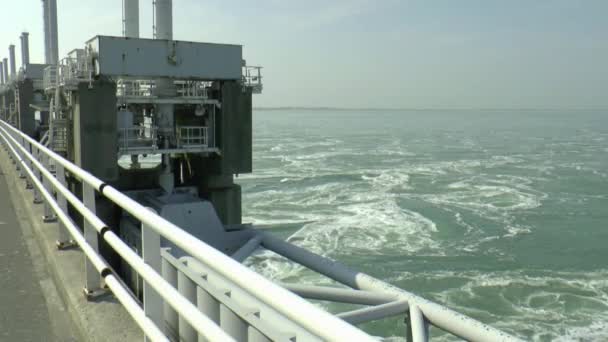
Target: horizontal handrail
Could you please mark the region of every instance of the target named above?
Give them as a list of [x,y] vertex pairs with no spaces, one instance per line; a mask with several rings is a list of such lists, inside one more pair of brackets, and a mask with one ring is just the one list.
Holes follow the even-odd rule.
[[[210,340],[227,341],[233,340],[224,331],[207,317],[200,312],[193,304],[184,297],[155,271],[148,265],[111,230],[103,230],[108,226],[102,221],[92,212],[72,193],[57,180],[43,165],[12,137],[8,137],[18,149],[21,150],[21,155],[25,156],[29,159],[31,164],[40,172],[45,179],[49,180],[54,189],[66,198],[69,203],[82,215],[86,221],[90,223],[111,247],[134,269],[173,307],[205,337]],[[5,129],[0,127],[0,131],[7,133]],[[25,165],[26,171],[31,171],[29,167]],[[50,202],[47,198],[47,203],[55,202],[53,198]],[[62,212],[56,214],[65,214]]]
[[[220,274],[245,291],[272,307],[277,311],[319,337],[328,340],[373,341],[374,339],[362,331],[325,311],[316,307],[303,299],[265,278],[161,217],[152,213],[144,207],[119,191],[40,144],[36,141],[5,122],[1,120],[2,130],[6,133],[10,132],[31,144],[39,151],[55,162],[61,165],[75,177],[94,189],[115,204],[120,207],[142,223],[176,245],[214,271]],[[143,265],[137,265],[136,260],[131,260],[137,267],[141,266],[141,271],[147,268]],[[118,250],[117,252],[127,254],[127,250]],[[107,231],[102,236],[106,237],[111,232]],[[87,213],[87,209],[83,207],[83,213]],[[196,330],[195,323],[189,320]],[[149,275],[150,279],[154,281],[153,276]],[[156,283],[151,286],[161,286]],[[94,221],[94,217],[89,218]]]
[[[12,154],[14,159],[21,164],[21,169],[25,170],[29,178],[56,214],[58,219],[68,231],[74,240],[80,247],[86,256],[95,267],[99,274],[105,275],[104,280],[112,292],[133,318],[148,338],[154,341],[169,341],[153,322],[144,314],[139,305],[111,271],[109,266],[93,249],[86,241],[83,235],[68,216],[67,213],[63,212],[49,191],[45,189],[43,185],[19,154],[13,147],[7,137],[0,132],[0,136],[6,143],[7,147]],[[2,131],[7,132],[0,128]]]

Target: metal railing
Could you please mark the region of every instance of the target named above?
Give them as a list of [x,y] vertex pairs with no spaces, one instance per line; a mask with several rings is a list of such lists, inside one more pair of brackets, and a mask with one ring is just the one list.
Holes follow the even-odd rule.
[[67,152],[68,143],[69,139],[69,121],[66,119],[53,119],[49,128],[49,145],[52,150],[56,152]]
[[[158,315],[158,304],[163,303],[178,315],[180,331],[182,326],[191,327],[201,339],[212,341],[232,341],[237,330],[233,325],[238,320],[229,318],[220,321],[221,327],[198,309],[190,295],[184,295],[186,290],[172,285],[170,272],[163,272],[160,245],[161,237],[167,239],[190,255],[192,259],[229,282],[233,286],[271,307],[309,335],[321,340],[338,341],[371,341],[375,339],[341,319],[320,309],[284,288],[277,285],[147,209],[132,199],[53,152],[5,122],[0,121],[0,136],[19,170],[33,187],[35,197],[44,199],[45,206],[59,218],[58,244],[63,245],[73,239],[88,257],[85,263],[85,290],[90,294],[101,289],[102,279],[151,341],[166,341],[170,331],[163,331],[165,324],[163,317]],[[142,226],[142,257],[126,244],[96,215],[96,192],[141,222]],[[145,282],[143,308],[133,299],[110,267],[99,254],[97,238],[101,238],[142,277]],[[66,172],[82,183],[82,201],[67,189],[65,176]],[[68,202],[84,219],[84,233],[79,229],[68,215]],[[253,333],[251,340],[268,341],[267,337]],[[224,313],[240,319],[244,318],[227,308]],[[55,164],[55,175],[47,169],[50,163]],[[296,335],[296,341],[307,340]]]
[[143,97],[145,98],[154,96],[155,82],[152,80],[137,80],[121,79],[117,81],[117,97]]
[[178,148],[194,148],[199,147],[203,148],[209,146],[208,141],[208,128],[204,126],[182,126],[178,127],[178,131],[177,140]]
[[211,86],[209,82],[195,81],[186,81],[178,80],[174,82],[176,87],[176,91],[178,96],[184,98],[208,98],[207,86]]
[[251,88],[254,94],[261,94],[263,90],[262,73],[262,67],[258,66],[244,66],[243,69],[243,82],[244,86]]
[[[156,98],[155,90],[156,88],[156,80],[143,80],[121,79],[117,81],[117,97],[138,98]],[[175,80],[174,82],[176,94],[177,97],[183,99],[208,99],[208,93],[207,89],[210,85],[210,82],[198,81]]]
[[149,153],[158,150],[157,137],[157,127],[153,126],[137,126],[135,127],[123,128],[118,130],[118,144],[119,154],[127,154],[141,152],[145,152]]
[[54,65],[50,65],[45,68],[43,74],[43,87],[45,90],[49,90],[55,88],[57,84],[58,70],[58,66]]
[[71,84],[75,84],[83,80],[89,79],[90,75],[86,58],[84,50],[76,50],[71,57],[66,57],[62,59],[59,68],[59,83],[63,85],[73,83]]

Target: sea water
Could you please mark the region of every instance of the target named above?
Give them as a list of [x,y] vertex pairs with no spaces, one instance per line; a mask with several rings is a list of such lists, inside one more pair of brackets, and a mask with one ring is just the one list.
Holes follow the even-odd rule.
[[[254,174],[240,176],[236,181],[243,186],[243,221],[253,223],[301,246],[444,305],[524,339],[544,340],[608,340],[608,111],[568,111],[482,110],[434,111],[258,110],[254,112]],[[250,266],[277,281],[311,284],[334,284],[327,279],[270,253],[259,253],[248,260]],[[403,317],[362,326],[368,333],[398,341],[404,333]],[[337,312],[352,309],[348,306],[318,302],[327,310]],[[452,340],[448,335],[432,331],[441,340]]]

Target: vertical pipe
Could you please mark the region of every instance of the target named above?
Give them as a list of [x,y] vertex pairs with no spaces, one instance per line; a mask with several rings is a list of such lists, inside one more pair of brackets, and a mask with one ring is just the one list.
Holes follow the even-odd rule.
[[156,24],[155,29],[155,38],[160,39],[173,40],[173,32],[172,9],[172,0],[155,0],[155,20]]
[[58,34],[57,11],[57,4],[56,0],[48,0],[48,6],[49,22],[48,20],[49,28],[49,34],[50,56],[50,64],[57,65],[59,61],[58,42]]
[[21,67],[24,68],[25,68],[25,63],[24,59],[25,55],[24,52],[23,35],[22,35],[18,38],[20,39],[21,57]]
[[51,64],[51,42],[49,39],[51,28],[49,24],[49,17],[50,19],[49,10],[49,0],[42,0],[42,20],[44,27],[44,64]]
[[50,41],[49,36],[50,38],[50,28],[49,17],[50,19],[49,10],[49,0],[42,0],[43,12],[43,18],[44,36],[45,58],[45,64],[51,64],[51,59],[50,54],[51,50]]
[[25,70],[30,62],[29,53],[29,33],[27,32],[23,32],[21,38],[21,48],[22,62],[22,66]]
[[11,80],[15,78],[16,74],[16,70],[15,51],[15,46],[11,44],[10,46],[9,44],[9,49],[10,69],[10,78]]
[[7,58],[4,58],[3,61],[3,67],[4,73],[3,71],[4,77],[4,81],[5,83],[9,83],[9,77],[8,66],[8,62]]
[[123,0],[123,36],[131,38],[139,38],[139,0]]

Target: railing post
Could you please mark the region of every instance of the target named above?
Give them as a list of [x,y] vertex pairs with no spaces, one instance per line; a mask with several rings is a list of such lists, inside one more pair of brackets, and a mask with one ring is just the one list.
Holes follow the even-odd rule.
[[[29,190],[33,189],[34,187],[30,178],[31,177],[26,177],[26,189]],[[31,143],[29,141],[27,145],[28,146],[27,151],[31,154],[33,151],[33,147]],[[29,165],[30,163],[30,169],[33,169],[33,164],[30,160]]]
[[[43,203],[39,190],[35,186],[34,188],[34,198],[33,203],[35,204],[39,204]],[[35,176],[38,180],[41,178],[41,171],[36,168],[35,167],[33,161],[30,161],[30,167],[32,170]],[[32,151],[32,155],[36,160],[40,161],[40,152],[38,148],[34,147]]]
[[250,326],[248,329],[248,334],[247,341],[250,342],[271,342],[271,340],[260,332],[260,331]]
[[[163,314],[166,324],[163,331],[167,336],[171,337],[171,340],[179,340],[179,320],[177,312],[173,309],[169,303],[163,302]],[[165,280],[175,288],[177,288],[177,271],[176,267],[171,264],[166,258],[162,258],[162,275]],[[170,249],[163,250],[167,253],[169,253]]]
[[239,341],[247,341],[248,332],[247,331],[248,325],[236,314],[225,305],[221,303],[220,308],[220,325],[222,329],[236,340]]
[[[85,274],[86,280],[84,292],[87,298],[91,298],[97,291],[101,290],[101,277],[94,266],[85,255]],[[86,208],[90,210],[94,214],[96,214],[95,195],[95,190],[90,186],[84,182],[82,182],[82,192],[83,202]],[[92,248],[95,252],[99,253],[98,242],[98,234],[94,227],[85,219],[84,222],[84,236],[86,241]]]
[[[201,287],[197,287],[197,306],[200,311],[214,322],[219,325],[220,321],[220,305],[219,301]],[[207,340],[199,334],[199,342],[203,342]]]
[[[194,304],[197,305],[196,301],[197,299],[196,284],[184,273],[179,270],[177,272],[177,287],[179,292],[187,299]],[[198,338],[198,334],[196,330],[188,323],[186,319],[179,315],[179,333],[180,341],[191,342],[197,342]]]
[[[142,225],[142,254],[144,261],[154,269],[158,274],[162,273],[161,247],[160,244],[161,240],[159,234],[151,228],[143,224]],[[163,301],[161,296],[148,284],[150,283],[144,281],[143,304],[145,313],[156,325],[158,327],[162,329],[164,321],[163,316]],[[156,214],[153,208],[147,208],[152,212]],[[144,341],[148,341],[148,337],[145,337]]]
[[[44,207],[44,213],[43,220],[45,223],[56,222],[56,216],[52,210],[49,202],[45,200]],[[44,153],[41,157],[43,162],[42,164],[46,170],[50,171],[50,157]],[[44,177],[43,182],[44,187],[52,196],[53,192],[52,186],[50,180]]]
[[405,324],[407,325],[406,338],[407,342],[427,342],[429,337],[429,328],[428,323],[423,314],[421,310],[415,305],[410,306],[405,319]]
[[[58,238],[56,242],[57,248],[61,250],[70,246],[74,245],[74,242],[71,240],[69,235],[65,226],[62,222],[59,222],[57,226],[58,228]],[[56,166],[56,177],[63,187],[67,189],[67,184],[65,176],[65,171],[64,166],[58,163]],[[60,191],[57,191],[57,202],[62,212],[67,214],[68,211],[67,200]]]
[[[18,166],[19,174],[19,178],[21,179],[26,179],[25,172],[21,166]],[[25,139],[22,137],[18,137],[18,139],[17,139],[20,143],[21,146],[25,148]],[[19,153],[21,157],[24,162],[27,160],[24,153],[21,149],[18,149]]]

